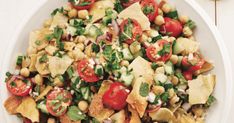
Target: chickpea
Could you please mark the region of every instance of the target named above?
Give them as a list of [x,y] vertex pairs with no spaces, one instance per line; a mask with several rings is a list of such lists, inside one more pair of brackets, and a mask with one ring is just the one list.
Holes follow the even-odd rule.
[[79,109],[84,112],[86,112],[88,110],[88,106],[89,106],[87,102],[82,100],[82,102],[81,100],[78,104]]
[[83,36],[79,36],[78,39],[78,43],[84,43],[84,42],[86,39],[86,37],[82,35]]
[[122,60],[120,64],[122,66],[127,66],[125,67],[129,66],[129,61],[125,60]]
[[130,47],[129,46],[127,43],[123,43],[123,47],[126,48]]
[[47,121],[47,123],[56,123],[55,119],[53,118],[49,118]]
[[68,16],[71,18],[73,18],[77,17],[78,12],[77,11],[76,9],[72,9],[68,12]]
[[42,85],[43,83],[43,77],[39,74],[38,74],[33,78],[35,79],[35,83],[39,85]]
[[154,22],[155,24],[160,26],[164,24],[165,23],[164,19],[162,15],[158,15],[155,19]]
[[54,85],[59,86],[57,87],[62,87],[64,84],[62,80],[61,82],[61,78],[59,76],[55,78],[54,81]]
[[165,92],[165,91],[164,87],[160,86],[153,86],[152,91],[153,89],[153,92],[157,95],[159,95]]
[[174,64],[176,64],[178,61],[178,56],[177,55],[173,55],[170,57],[170,61]]
[[89,14],[87,10],[82,10],[78,11],[78,17],[82,19],[87,19],[87,18]]
[[169,13],[172,9],[172,7],[167,3],[166,3],[161,7],[163,8],[161,8],[164,13]]
[[176,76],[172,76],[171,81],[173,85],[177,85],[179,81],[179,80]]
[[174,91],[174,89],[170,89],[168,90],[169,98],[170,98],[174,97],[176,94]]
[[179,16],[179,19],[182,24],[184,24],[188,22],[189,21],[189,17],[184,15],[180,15],[182,16]]
[[183,29],[183,32],[186,37],[188,37],[192,35],[193,33],[191,29],[187,26],[186,25]]
[[173,105],[177,102],[179,101],[179,97],[176,95],[172,97],[169,102],[172,106]]
[[84,50],[84,44],[83,43],[79,43],[75,46],[78,48],[82,51]]
[[25,76],[23,77],[28,77],[30,74],[30,72],[28,68],[22,68],[20,71],[20,75]]
[[164,74],[165,72],[164,67],[159,67],[154,71],[157,73],[159,73]]

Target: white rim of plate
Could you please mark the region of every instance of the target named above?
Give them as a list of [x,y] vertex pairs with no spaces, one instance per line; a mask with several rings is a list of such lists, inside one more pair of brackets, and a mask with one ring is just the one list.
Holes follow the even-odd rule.
[[[208,26],[211,30],[212,33],[215,38],[217,43],[220,50],[223,61],[225,61],[224,68],[225,66],[225,76],[227,83],[228,81],[230,82],[229,85],[231,86],[227,86],[226,93],[229,95],[225,95],[226,103],[224,104],[225,106],[223,111],[227,111],[230,112],[231,108],[232,100],[232,96],[231,94],[233,86],[232,83],[232,72],[231,65],[228,52],[227,51],[227,50],[221,35],[220,34],[217,28],[213,23],[205,11],[201,8],[199,4],[193,0],[185,0],[185,2],[191,6],[193,10],[197,12]],[[4,54],[4,60],[1,68],[2,68],[3,71],[7,71],[7,64],[10,63],[10,58],[13,56],[9,56],[12,54],[13,50],[12,50],[14,47],[18,37],[24,26],[28,23],[30,19],[35,13],[35,12],[39,11],[42,7],[47,1],[48,0],[43,0],[43,1],[39,3],[38,7],[32,8],[32,9],[21,22],[15,32],[15,37],[14,35],[7,46],[6,54]],[[2,109],[5,120],[6,121],[8,122],[7,115],[10,115],[4,110],[3,111]],[[1,106],[0,108],[3,109],[4,109],[3,105],[3,100],[1,95],[0,97]],[[228,121],[228,116],[230,115],[225,115],[225,117],[223,117],[223,122]],[[4,78],[5,74],[5,73],[2,72],[1,74],[1,78]]]

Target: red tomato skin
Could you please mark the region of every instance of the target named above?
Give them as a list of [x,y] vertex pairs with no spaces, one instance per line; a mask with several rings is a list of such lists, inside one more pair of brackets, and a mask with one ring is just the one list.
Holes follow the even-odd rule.
[[193,72],[194,72],[201,69],[203,65],[205,62],[204,58],[203,60],[202,58],[196,65],[192,66],[188,69],[188,71]]
[[183,67],[188,67],[192,65],[188,62],[188,58],[187,57],[183,57],[181,63]]
[[[137,35],[141,36],[142,34],[142,30],[141,26],[135,19],[131,19],[132,23],[133,23],[133,27],[132,31],[133,35],[132,38],[125,41],[128,45],[129,44],[133,43],[137,36]],[[120,25],[120,31],[123,32],[124,32],[124,28],[127,23],[128,25],[128,19],[125,19],[125,21],[124,19]]]
[[62,112],[58,115],[57,113],[56,115],[56,111],[55,113],[50,105],[50,101],[54,100],[59,94],[61,95],[62,93],[64,97],[65,95],[64,99],[65,98],[69,99],[68,102],[65,103],[69,106],[70,105],[72,101],[72,97],[71,93],[61,88],[56,88],[47,95],[46,106],[47,109],[50,114],[57,117],[61,116],[65,114],[67,110],[67,108]]
[[[154,62],[161,61],[165,62],[170,59],[170,58],[172,54],[172,47],[171,45],[170,53],[168,54],[166,54],[162,56],[159,58],[155,58],[151,55],[156,55],[157,53],[156,48],[153,46],[149,46],[146,50],[146,55],[150,60],[150,61]],[[157,41],[157,42],[159,46],[164,46],[162,45],[166,44],[170,43],[165,40],[161,40]]]
[[155,11],[154,12],[147,15],[146,15],[151,23],[152,22],[155,20],[156,16],[158,16],[158,5],[156,1],[154,0],[142,0],[141,3],[141,5],[142,7],[147,6],[150,4],[151,5],[153,5]]
[[[84,81],[89,82],[96,82],[100,79],[99,78],[95,73],[93,69],[94,68],[92,68],[86,65],[90,64],[88,63],[90,62],[86,59],[81,60],[78,64],[77,69],[79,75]],[[85,73],[89,74],[90,75],[85,75]],[[83,68],[86,67],[86,68],[84,71]]]
[[188,71],[184,71],[183,73],[183,77],[184,76],[186,80],[192,80],[193,74],[192,72]]
[[172,19],[167,17],[165,17],[164,20],[165,20],[165,24],[161,26],[160,31],[162,34],[169,34],[170,36],[177,37],[182,33],[182,28],[183,30],[182,24],[177,20]]
[[104,105],[115,110],[119,110],[123,109],[126,105],[127,104],[126,100],[128,95],[130,92],[122,83],[118,82],[113,82],[115,83],[112,83],[110,87],[104,94],[102,98],[102,101]]
[[32,123],[32,121],[27,118],[24,117],[23,119],[23,123]]
[[70,2],[71,6],[76,9],[79,10],[85,10],[90,9],[93,4],[95,1],[96,0],[90,0],[91,2],[89,5],[83,6],[74,5],[74,4]]
[[130,1],[126,3],[122,3],[123,6],[126,7],[127,7],[133,4],[134,3],[141,1],[139,0],[128,0]]
[[[23,96],[21,97],[26,96],[30,93],[30,92],[32,88],[32,84],[30,79],[26,79],[30,82],[27,84],[31,84],[29,85],[24,84],[22,87],[21,85],[20,88],[17,89],[17,88],[12,87],[10,83],[13,81],[17,82],[14,80],[20,79],[18,80],[23,80],[24,78],[20,76],[15,75],[13,76],[8,80],[6,84],[8,91],[9,91],[14,95],[19,96]],[[24,88],[26,89],[21,92],[17,91],[20,90],[24,89]]]

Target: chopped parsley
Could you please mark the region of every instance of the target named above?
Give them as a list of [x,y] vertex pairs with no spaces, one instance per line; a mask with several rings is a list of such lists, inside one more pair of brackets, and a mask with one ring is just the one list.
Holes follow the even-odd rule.
[[69,79],[71,79],[73,77],[74,71],[72,67],[69,67],[66,72],[67,72]]
[[12,75],[10,72],[6,72],[6,76],[9,77]]
[[116,2],[114,4],[114,8],[119,14],[124,8],[121,3],[120,0],[116,0]]
[[18,56],[17,58],[16,65],[20,66],[22,63],[24,56]]
[[166,44],[162,47],[164,48],[157,53],[161,56],[162,56],[168,53],[170,53],[171,49],[171,45],[170,44]]
[[210,95],[206,103],[205,102],[205,107],[210,107],[216,100],[216,98],[214,96]]
[[47,61],[48,59],[47,55],[45,53],[44,56],[43,54],[39,60],[40,63],[43,63]]
[[41,41],[39,40],[37,40],[36,39],[35,44],[39,46],[40,44],[41,46]]
[[142,97],[144,97],[148,96],[149,92],[149,84],[145,82],[143,82],[142,84],[141,82],[139,93]]
[[195,22],[191,20],[190,20],[183,26],[187,26],[191,29],[194,29],[196,26]]
[[86,6],[92,3],[88,1],[84,1],[86,2],[83,2],[77,5],[80,6]]
[[161,99],[163,102],[167,102],[169,98],[169,93],[167,92],[165,92],[161,94]]
[[178,19],[178,13],[175,9],[174,11],[172,11],[166,14],[167,17],[174,19]]
[[144,6],[142,10],[144,14],[148,15],[149,14],[153,12],[154,12],[154,7],[152,6]]
[[156,70],[157,66],[158,67],[157,63],[153,62],[151,65],[151,68],[154,70]]
[[51,13],[51,17],[52,16],[56,15],[57,12],[62,13],[64,12],[64,8],[62,7],[60,8],[58,8],[52,11],[54,12]]
[[13,87],[16,87],[16,83],[13,81],[9,84]]
[[77,106],[70,106],[68,109],[68,110],[67,114],[70,119],[74,121],[79,121],[85,119],[86,115],[81,112]]
[[98,53],[100,50],[100,46],[94,43],[93,43],[91,47],[92,47],[92,51],[96,53]]
[[158,36],[152,38],[151,44],[152,43],[154,43],[161,39],[162,39],[162,35],[159,34]]
[[128,39],[131,39],[133,35],[132,33],[133,25],[131,19],[128,19],[128,23],[124,26],[124,30],[125,31],[121,32],[120,37],[121,38],[119,38],[121,42],[122,42]]

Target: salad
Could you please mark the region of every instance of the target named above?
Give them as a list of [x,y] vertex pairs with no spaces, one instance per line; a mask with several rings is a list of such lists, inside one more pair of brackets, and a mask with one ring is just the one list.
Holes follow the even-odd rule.
[[215,75],[206,73],[214,68],[211,62],[204,58],[199,50],[199,44],[193,35],[196,25],[194,21],[187,16],[178,14],[177,10],[165,0],[157,1],[151,0],[70,0],[62,7],[55,9],[51,14],[51,18],[45,21],[40,29],[30,32],[29,39],[29,44],[26,53],[17,57],[15,71],[7,72],[5,81],[7,89],[11,94],[4,104],[5,109],[12,115],[17,115],[25,123],[142,123],[204,123],[207,109],[217,100],[212,95],[216,81]]

